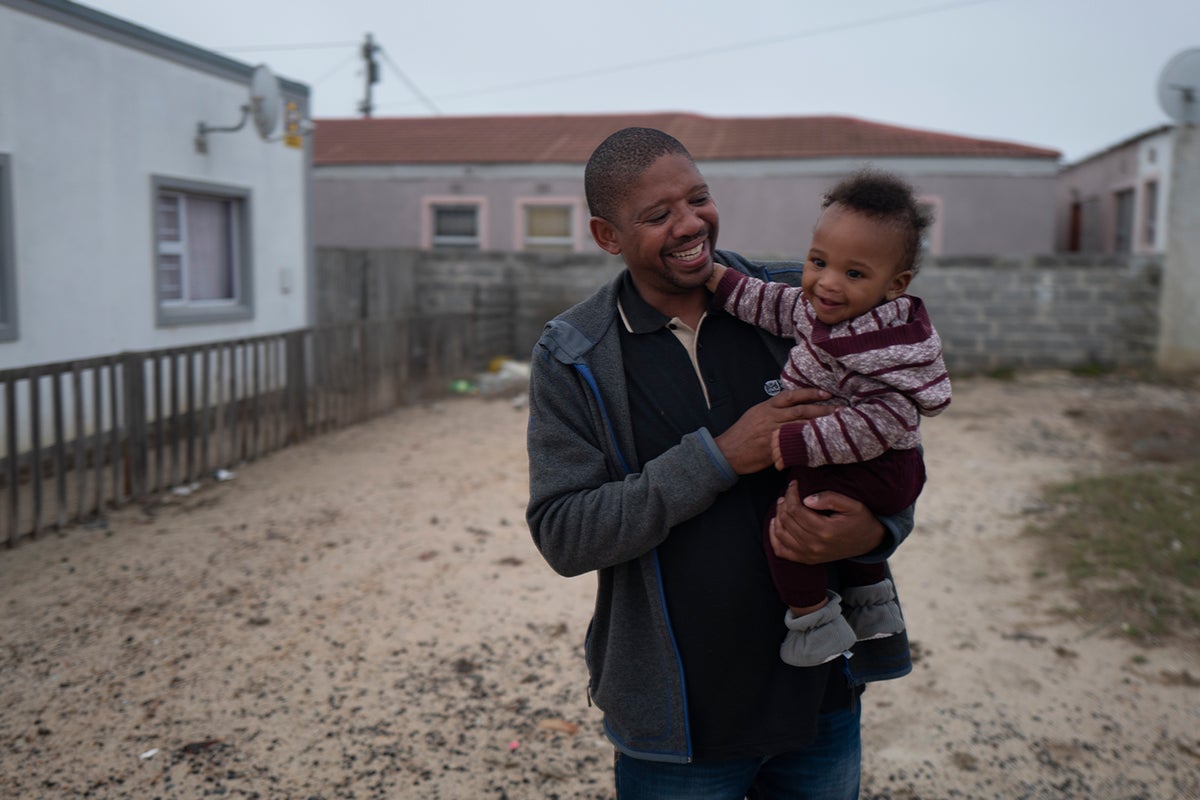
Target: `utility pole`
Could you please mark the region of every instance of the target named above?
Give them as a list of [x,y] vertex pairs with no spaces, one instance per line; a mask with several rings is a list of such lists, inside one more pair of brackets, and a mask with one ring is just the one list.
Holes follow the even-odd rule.
[[372,85],[379,82],[378,66],[374,55],[380,48],[373,42],[372,35],[368,33],[361,48],[361,53],[365,63],[365,76],[364,98],[359,104],[358,110],[366,118],[370,118],[373,110],[372,95]]

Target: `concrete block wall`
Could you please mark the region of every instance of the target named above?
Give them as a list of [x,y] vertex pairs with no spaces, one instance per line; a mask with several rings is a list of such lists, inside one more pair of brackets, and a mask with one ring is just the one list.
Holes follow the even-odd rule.
[[624,269],[624,262],[618,257],[601,254],[566,255],[554,257],[544,255],[534,258],[522,253],[513,277],[517,286],[517,304],[513,334],[513,352],[521,359],[528,358],[546,323],[560,312],[585,299],[598,288],[612,280]]
[[1033,256],[933,260],[924,266],[909,290],[923,298],[941,335],[948,366],[954,371],[981,372],[1010,368],[1028,368],[1098,366],[1109,367],[1153,364],[1157,338],[1161,261],[1150,257],[1089,259],[1076,257]]
[[[947,363],[952,371],[968,373],[1017,368],[1153,365],[1159,328],[1158,315],[1162,262],[1156,257],[1085,257],[1065,255],[934,259],[925,264],[910,289],[924,299],[943,339]],[[470,313],[474,317],[476,350],[483,361],[495,355],[526,359],[547,320],[586,297],[624,268],[619,258],[600,254],[467,253],[461,254],[407,250],[366,250],[322,249],[318,251],[318,305],[323,323],[418,313]]]

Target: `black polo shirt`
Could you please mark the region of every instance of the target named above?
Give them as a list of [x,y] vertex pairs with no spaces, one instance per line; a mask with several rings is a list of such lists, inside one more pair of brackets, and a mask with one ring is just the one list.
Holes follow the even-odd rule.
[[[782,474],[772,468],[743,477],[705,512],[673,528],[658,550],[670,622],[683,663],[694,753],[697,760],[769,755],[796,749],[812,741],[817,711],[845,707],[850,699],[838,662],[811,668],[790,667],[779,659],[779,646],[786,632],[783,621],[786,608],[774,589],[763,550],[762,531],[764,517],[784,486]],[[694,333],[678,319],[669,319],[640,298],[627,272],[618,295],[622,320],[620,336],[638,459],[643,464],[678,443],[682,436],[705,426],[716,437],[733,424],[748,408],[768,398],[766,384],[778,379],[780,367],[757,329],[717,309],[710,309]]]

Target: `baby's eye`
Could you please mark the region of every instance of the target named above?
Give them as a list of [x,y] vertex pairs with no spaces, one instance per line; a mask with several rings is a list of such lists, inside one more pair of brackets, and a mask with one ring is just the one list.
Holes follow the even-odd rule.
[[854,279],[860,279],[865,277],[863,273],[857,270],[852,269],[847,271],[847,277]]
[[824,260],[819,258],[809,258],[808,264],[817,269],[824,268],[825,264]]

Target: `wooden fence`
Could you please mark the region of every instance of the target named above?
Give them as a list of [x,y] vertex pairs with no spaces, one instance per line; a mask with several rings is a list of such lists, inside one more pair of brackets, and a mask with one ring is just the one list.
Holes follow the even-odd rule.
[[3,423],[0,451],[0,540],[12,546],[25,537],[103,518],[107,509],[152,499],[158,493],[193,483],[319,433],[352,424],[412,402],[442,394],[448,382],[494,354],[476,352],[475,320],[471,315],[441,314],[323,326],[265,336],[162,350],[136,352],[0,371],[0,401]]

